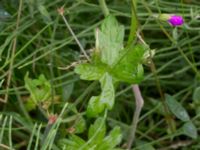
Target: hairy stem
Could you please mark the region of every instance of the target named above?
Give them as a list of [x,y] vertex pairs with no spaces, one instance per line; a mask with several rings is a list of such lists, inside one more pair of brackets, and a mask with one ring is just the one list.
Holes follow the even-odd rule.
[[135,139],[135,135],[137,127],[137,126],[139,119],[140,113],[144,104],[144,102],[143,98],[141,94],[140,88],[139,88],[138,84],[134,84],[133,83],[132,88],[135,98],[135,102],[136,106],[132,122],[130,133],[127,144],[127,148],[130,149],[131,149],[131,147]]
[[153,74],[154,74],[156,85],[157,88],[161,98],[161,102],[163,106],[165,113],[165,115],[164,116],[167,123],[169,127],[170,131],[173,131],[171,132],[175,131],[175,127],[173,122],[173,118],[171,116],[168,108],[165,102],[165,98],[160,84],[156,71],[156,67],[152,59],[150,59],[150,67]]
[[109,15],[109,10],[106,4],[105,0],[99,0],[99,3],[101,8],[103,12],[105,17]]
[[[157,75],[156,67],[152,59],[152,57],[150,57],[150,66],[151,70],[155,77],[156,86],[160,95],[163,107],[164,107],[165,115],[164,114],[165,118],[165,119],[170,130],[170,131],[174,132],[172,131],[175,131],[174,121],[171,115],[170,114],[168,107],[165,102],[165,98],[163,94],[162,89],[160,85],[159,79]],[[161,24],[160,26],[160,23],[156,20],[161,29],[168,38],[172,41],[173,41],[173,39],[167,32]],[[147,10],[151,17],[152,15],[153,17],[153,13],[150,8],[149,8],[144,0],[140,1],[142,2],[144,6]]]
[[131,22],[130,31],[127,44],[128,46],[132,44],[132,43],[136,38],[136,34],[138,26],[138,20],[136,12],[137,6],[137,0],[132,0],[131,3],[132,1],[131,6]]

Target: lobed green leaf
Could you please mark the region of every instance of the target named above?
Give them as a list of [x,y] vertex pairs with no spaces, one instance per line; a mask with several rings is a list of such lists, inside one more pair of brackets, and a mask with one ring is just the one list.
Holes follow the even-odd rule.
[[112,71],[112,75],[120,81],[131,83],[138,83],[142,81],[143,77],[143,68],[142,64],[144,53],[145,55],[146,49],[143,45],[137,45],[133,47],[130,47],[124,51],[124,52],[121,56],[120,60],[119,61],[113,69]]
[[87,111],[87,116],[90,117],[94,117],[101,113],[105,108],[108,109],[112,109],[112,108],[114,104],[115,92],[113,82],[112,76],[111,76],[107,73],[105,73],[100,80],[102,92],[101,92],[100,96],[93,96],[89,101]]
[[106,108],[111,109],[112,109],[113,105],[114,105],[115,91],[113,83],[112,75],[111,77],[108,73],[105,73],[103,77],[100,80],[102,92],[100,96],[100,103],[104,104]]
[[102,77],[105,72],[105,68],[101,65],[96,65],[84,63],[85,64],[80,64],[75,67],[75,73],[80,74],[80,78],[84,80],[98,80]]
[[109,135],[104,138],[101,144],[101,145],[98,146],[98,150],[109,150],[113,149],[121,142],[122,138],[120,127],[115,127],[109,134]]
[[87,109],[87,113],[86,111],[88,117],[94,117],[101,113],[101,111],[102,113],[104,109],[104,105],[100,103],[100,96],[92,96],[89,101]]
[[99,43],[98,48],[100,52],[101,57],[101,61],[111,67],[115,64],[119,57],[121,52],[123,49],[124,30],[124,26],[120,25],[119,24],[115,17],[111,15],[110,15],[106,17],[103,22],[97,38],[100,41],[96,42]]
[[104,119],[100,117],[101,118],[96,119],[95,123],[94,124],[90,126],[88,135],[88,139],[92,139],[91,143],[89,144],[92,145],[96,145],[102,142],[103,139],[106,133],[106,128],[105,121]]
[[49,98],[51,94],[51,86],[49,82],[45,77],[43,74],[38,77],[40,78],[36,79],[32,79],[28,77],[28,72],[25,76],[24,81],[25,79],[25,86],[28,91],[29,91],[30,95],[30,97],[27,103],[26,104],[28,110],[34,109],[37,104],[41,102],[43,102],[49,99]]

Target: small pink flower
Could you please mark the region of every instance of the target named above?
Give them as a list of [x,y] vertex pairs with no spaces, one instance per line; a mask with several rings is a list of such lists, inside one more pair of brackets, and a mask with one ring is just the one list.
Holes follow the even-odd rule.
[[173,26],[181,26],[184,22],[183,18],[182,17],[182,16],[175,15],[171,15],[169,19],[168,20],[169,23]]

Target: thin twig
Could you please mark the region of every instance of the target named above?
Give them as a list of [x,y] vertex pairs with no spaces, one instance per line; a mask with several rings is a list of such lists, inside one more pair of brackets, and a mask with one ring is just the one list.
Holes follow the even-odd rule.
[[[11,60],[9,67],[8,75],[7,79],[6,88],[6,92],[5,97],[3,102],[7,103],[9,93],[9,89],[11,81],[13,70],[14,58],[16,50],[17,40],[17,35],[16,35],[13,41],[13,45],[12,49]],[[22,8],[23,0],[20,0],[18,12],[16,26],[15,32],[17,32],[19,27],[20,18],[21,16]]]
[[2,144],[0,144],[0,147],[6,150],[15,150],[6,145]]
[[88,61],[91,61],[89,57],[81,44],[73,31],[68,22],[64,15],[64,8],[62,7],[58,9],[59,14],[62,16],[63,20],[65,23],[65,24],[67,27],[69,31],[78,45],[80,49]]
[[175,142],[170,145],[169,146],[158,149],[159,150],[163,150],[176,149],[183,147],[187,147],[193,143],[193,141],[191,140],[184,140],[186,141],[181,141]]

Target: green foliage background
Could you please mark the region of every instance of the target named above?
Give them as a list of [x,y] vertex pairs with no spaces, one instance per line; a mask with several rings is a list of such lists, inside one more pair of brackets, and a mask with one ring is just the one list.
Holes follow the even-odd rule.
[[[68,69],[63,69],[75,62],[83,62],[85,58],[81,56],[79,48],[71,35],[67,29],[60,15],[58,14],[57,9],[64,5],[66,18],[81,43],[88,53],[95,47],[95,29],[100,26],[104,17],[98,1],[86,0],[69,0],[65,1],[61,0],[54,1],[40,0],[42,1],[23,0],[22,13],[20,18],[18,30],[16,32],[17,16],[20,1],[8,0],[2,0],[0,3],[0,61],[0,99],[4,101],[5,95],[9,95],[7,103],[0,103],[0,148],[27,149],[73,149],[77,143],[90,147],[100,144],[104,142],[106,147],[109,144],[104,141],[116,141],[107,149],[111,149],[116,146],[122,150],[127,139],[132,118],[135,106],[134,97],[130,85],[126,83],[121,83],[117,85],[115,103],[112,109],[106,114],[107,118],[103,115],[96,120],[86,117],[86,111],[89,99],[95,95],[99,95],[101,88],[99,83],[91,81],[85,81],[80,79],[74,71],[73,67]],[[200,77],[199,73],[200,59],[199,45],[200,31],[199,24],[200,2],[197,0],[142,0],[138,2],[137,14],[143,36],[145,41],[156,53],[153,59],[156,66],[157,78],[160,84],[163,93],[167,93],[166,98],[176,130],[172,133],[170,133],[164,117],[165,112],[161,103],[161,99],[156,84],[156,78],[148,65],[144,66],[144,79],[140,86],[145,103],[137,130],[136,135],[136,141],[133,149],[171,149],[174,145],[183,150],[192,149],[200,149],[200,139],[198,135],[200,123],[199,119],[200,101],[199,95]],[[130,28],[131,12],[130,0],[111,0],[106,2],[110,11],[125,28],[125,42],[128,41],[128,33]],[[185,23],[182,27],[174,28],[165,22],[158,22],[152,15],[161,13],[179,14],[184,17]],[[27,104],[27,99],[32,99],[31,92],[27,87],[26,80],[32,82],[35,87],[34,91],[40,92],[41,96],[38,100],[38,107],[32,109],[34,104]],[[100,138],[100,143],[93,143],[94,141],[90,140],[91,134],[99,120],[102,124],[101,130],[94,138]],[[57,114],[57,119],[56,123],[52,125],[48,124],[48,118],[49,114]],[[7,88],[8,75],[11,70],[12,74],[9,87]],[[14,55],[12,54],[15,37],[17,37],[17,42]],[[68,148],[69,142],[72,147]],[[46,97],[43,101],[41,97]],[[105,147],[99,147],[102,149],[106,149]],[[166,33],[172,37],[166,36]],[[25,75],[29,72],[28,77]]]

